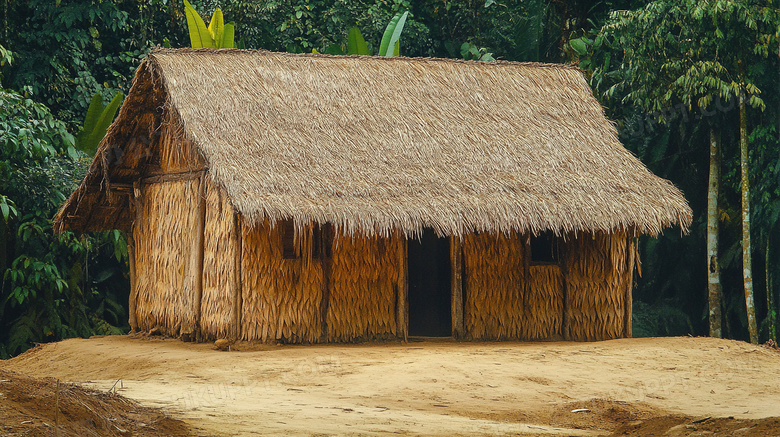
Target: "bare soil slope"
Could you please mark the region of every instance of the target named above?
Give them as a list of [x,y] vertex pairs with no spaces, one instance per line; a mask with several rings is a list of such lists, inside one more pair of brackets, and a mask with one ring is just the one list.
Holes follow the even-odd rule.
[[216,351],[213,345],[185,343],[177,340],[117,336],[86,339],[74,339],[39,347],[0,365],[1,369],[83,383],[104,391],[116,384],[120,393],[147,406],[162,407],[194,427],[197,435],[379,435],[391,433],[414,435],[665,435],[780,435],[780,354],[779,350],[733,341],[704,338],[669,338],[629,339],[590,343],[461,343],[438,341],[352,345],[284,346],[235,345],[231,352]]

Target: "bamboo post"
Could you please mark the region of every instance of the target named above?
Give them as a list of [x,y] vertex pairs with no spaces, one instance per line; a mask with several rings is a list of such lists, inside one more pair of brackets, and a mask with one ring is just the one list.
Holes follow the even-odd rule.
[[451,278],[451,288],[452,296],[451,300],[452,328],[452,334],[455,339],[460,339],[464,337],[463,297],[462,280],[462,265],[463,261],[461,239],[455,235],[450,238]]
[[205,194],[206,176],[204,173],[199,179],[198,195],[197,202],[197,228],[195,238],[195,247],[197,251],[196,264],[193,274],[195,275],[194,281],[195,289],[193,305],[193,325],[191,331],[191,335],[200,342],[200,334],[201,305],[203,290],[203,273],[205,245],[205,217],[206,209]]
[[628,264],[627,273],[629,276],[624,302],[625,307],[624,312],[624,327],[623,338],[632,338],[632,300],[633,278],[635,259],[636,253],[633,238],[629,237],[627,245],[628,245]]
[[398,230],[397,235],[400,240],[398,255],[399,269],[396,302],[396,321],[398,337],[403,339],[404,343],[408,341],[408,251],[407,253],[408,239]]
[[232,338],[235,342],[241,338],[242,328],[242,312],[243,306],[242,275],[243,241],[241,220],[237,211],[234,211],[234,225],[233,246],[235,251],[234,262],[234,271],[232,297]]
[[129,319],[129,324],[132,331],[139,331],[137,316],[137,300],[138,288],[135,241],[136,229],[140,229],[142,225],[143,205],[141,188],[140,187],[140,181],[136,180],[133,184],[133,201],[132,203],[135,215],[134,221],[128,234],[128,251],[130,274],[130,292],[128,305]]

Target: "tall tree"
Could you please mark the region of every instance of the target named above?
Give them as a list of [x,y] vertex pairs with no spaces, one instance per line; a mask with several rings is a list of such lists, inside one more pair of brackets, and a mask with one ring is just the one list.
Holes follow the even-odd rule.
[[[740,132],[746,133],[747,107],[761,109],[766,106],[760,96],[761,91],[743,72],[743,62],[749,66],[768,56],[769,51],[777,46],[780,33],[780,14],[766,0],[685,0],[681,1],[657,0],[638,10],[614,12],[592,44],[604,44],[613,49],[601,58],[600,67],[594,69],[593,79],[597,84],[611,76],[620,78],[606,91],[607,95],[623,95],[623,103],[632,103],[663,118],[663,114],[678,110],[692,112],[695,106],[710,118],[710,183],[708,189],[708,250],[710,335],[720,336],[720,286],[717,249],[718,231],[719,128],[723,119],[717,110],[719,101],[739,100],[740,108]],[[747,140],[740,142],[744,158],[742,166],[743,267],[748,323],[751,341],[757,341],[750,266],[750,218],[748,181]],[[622,62],[610,69],[610,54],[622,55]]]

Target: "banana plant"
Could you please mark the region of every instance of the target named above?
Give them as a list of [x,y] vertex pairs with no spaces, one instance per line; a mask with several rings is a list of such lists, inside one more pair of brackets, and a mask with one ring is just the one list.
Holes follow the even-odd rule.
[[347,54],[352,55],[370,55],[370,53],[367,44],[362,35],[358,27],[352,27],[349,32],[347,44]]
[[99,92],[94,94],[90,103],[84,123],[82,128],[76,139],[76,148],[92,156],[96,153],[98,145],[105,135],[124,98],[123,93],[118,92],[112,99],[108,105],[103,104],[102,96]]
[[379,53],[379,56],[400,56],[400,36],[405,24],[408,14],[408,10],[402,14],[400,12],[393,17],[386,28],[381,41]]
[[231,22],[225,24],[222,12],[218,7],[214,12],[208,27],[198,13],[187,0],[184,0],[185,12],[192,48],[235,48],[234,35],[234,24]]

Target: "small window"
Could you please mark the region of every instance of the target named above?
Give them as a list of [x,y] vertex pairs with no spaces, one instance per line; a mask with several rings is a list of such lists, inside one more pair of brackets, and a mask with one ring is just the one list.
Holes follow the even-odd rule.
[[547,231],[535,236],[533,234],[530,239],[530,254],[532,263],[543,264],[557,264],[559,261],[559,250],[558,239],[551,231]]
[[277,226],[279,226],[279,234],[281,242],[282,254],[283,259],[293,259],[297,258],[295,243],[295,229],[294,222],[288,219],[278,222]]

